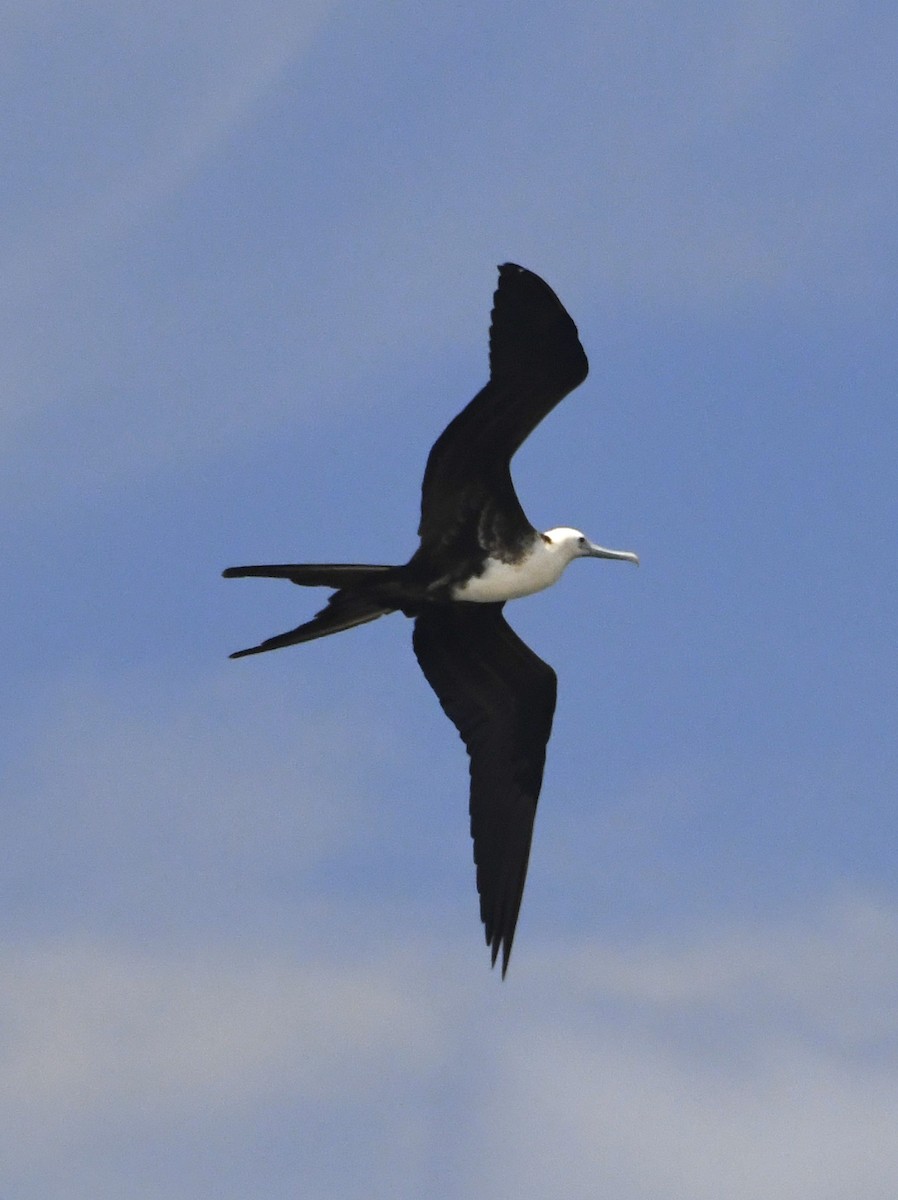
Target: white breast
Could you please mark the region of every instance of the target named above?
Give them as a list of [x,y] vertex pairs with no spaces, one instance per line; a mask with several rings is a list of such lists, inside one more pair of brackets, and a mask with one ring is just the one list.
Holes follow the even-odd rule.
[[483,573],[453,588],[452,599],[474,602],[493,603],[523,597],[547,588],[558,580],[570,560],[566,555],[558,553],[556,547],[540,538],[536,541],[530,554],[524,559],[514,564],[490,558]]

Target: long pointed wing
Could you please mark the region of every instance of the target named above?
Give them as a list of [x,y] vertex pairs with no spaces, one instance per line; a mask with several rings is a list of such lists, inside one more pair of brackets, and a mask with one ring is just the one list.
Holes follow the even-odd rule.
[[430,451],[423,482],[420,533],[423,543],[437,547],[452,536],[470,514],[496,508],[502,537],[511,541],[516,531],[525,534],[531,531],[514,491],[509,468],[511,457],[540,421],[571,391],[587,377],[588,365],[575,325],[551,288],[537,275],[512,263],[500,265],[490,329],[490,381],[446,428]]
[[507,969],[524,887],[534,821],[556,701],[556,674],[511,629],[502,616],[502,604],[460,604],[427,606],[415,621],[413,645],[421,669],[464,741],[470,757],[470,813],[480,910],[494,965],[501,949],[503,978]]

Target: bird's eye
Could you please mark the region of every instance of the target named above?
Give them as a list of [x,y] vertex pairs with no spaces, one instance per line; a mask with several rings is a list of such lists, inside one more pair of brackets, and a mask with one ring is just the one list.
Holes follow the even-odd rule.
[[578,539],[578,544],[581,546],[585,546],[586,542],[586,538],[584,536],[580,536]]

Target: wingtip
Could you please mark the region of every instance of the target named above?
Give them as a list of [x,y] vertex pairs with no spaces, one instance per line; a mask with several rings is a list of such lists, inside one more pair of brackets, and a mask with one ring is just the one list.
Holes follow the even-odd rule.
[[253,647],[234,652],[229,655],[229,659],[237,659],[257,653],[261,650],[261,647]]
[[506,262],[498,265],[499,284],[505,277],[506,281],[509,277],[526,277],[531,276],[536,279],[540,278],[530,270],[516,263],[510,262]]

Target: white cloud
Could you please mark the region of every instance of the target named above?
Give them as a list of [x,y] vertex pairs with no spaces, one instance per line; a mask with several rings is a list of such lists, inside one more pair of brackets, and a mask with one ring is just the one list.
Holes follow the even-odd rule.
[[17,1104],[43,1110],[46,1118],[77,1107],[85,1120],[105,1107],[132,1106],[134,1117],[176,1115],[194,1106],[245,1107],[271,1091],[301,1094],[308,1103],[332,1102],[350,1091],[361,1095],[372,1089],[375,1062],[383,1072],[431,1069],[437,1045],[437,1013],[422,1013],[384,962],[374,969],[318,961],[304,964],[237,951],[226,954],[141,949],[75,941],[65,944],[6,949],[3,954],[3,1005],[16,1035],[5,1042],[1,1092],[10,1124]]
[[[90,1179],[116,1173],[116,1156],[130,1145],[160,1136],[175,1141],[178,1126],[199,1123],[210,1138],[219,1124],[251,1121],[256,1108],[284,1102],[311,1116],[330,1106],[376,1105],[411,1076],[420,1088],[435,1074],[442,1055],[446,1016],[439,1006],[422,1007],[399,964],[384,961],[372,968],[323,961],[299,962],[241,951],[190,953],[74,941],[3,950],[0,956],[0,1007],[3,1029],[0,1051],[0,1144],[6,1179],[17,1177],[28,1183],[25,1194],[40,1195],[40,1179],[55,1179],[69,1170],[66,1195],[90,1194]],[[150,1177],[133,1181],[135,1197],[153,1183]],[[66,1167],[81,1162],[83,1175]]]
[[771,926],[722,928],[710,935],[684,935],[678,947],[645,944],[624,950],[583,943],[572,953],[548,955],[535,969],[546,985],[544,999],[506,1037],[496,1092],[516,1099],[514,1107],[496,1106],[500,1129],[490,1136],[504,1145],[501,1170],[478,1181],[492,1195],[611,1194],[624,1200],[676,1197],[713,1200],[722,1195],[741,1200],[848,1200],[861,1195],[886,1199],[898,1183],[898,1149],[890,1133],[898,1118],[894,1080],[898,1057],[898,913],[865,898],[851,898]]
[[[842,1200],[891,1198],[898,1175],[895,1015],[897,913],[860,898],[773,926],[729,929],[683,941],[680,950],[645,943],[626,952],[589,941],[525,965],[502,986],[494,975],[471,977],[455,946],[429,947],[374,922],[377,952],[350,964],[338,950],[310,955],[217,942],[203,950],[90,941],[6,946],[0,964],[4,1036],[0,1077],[0,1135],[15,1167],[38,1185],[113,1119],[103,1139],[104,1169],[112,1170],[133,1140],[186,1125],[198,1136],[238,1143],[259,1112],[286,1105],[296,1129],[290,1141],[312,1195],[355,1195],[384,1165],[355,1158],[350,1146],[382,1141],[394,1195],[419,1196],[437,1161],[454,1163],[431,1192],[437,1197],[613,1194],[617,1200],[715,1200],[723,1194],[738,1200]],[[328,914],[332,925],[369,923],[372,915],[350,904]],[[213,1177],[184,1196],[215,1194]],[[147,1167],[139,1186],[157,1186],[160,1176]],[[855,1005],[864,1022],[844,1018]]]
[[589,946],[541,964],[547,975],[564,977],[566,989],[583,999],[598,992],[614,1003],[636,1004],[662,1018],[688,1013],[725,1018],[738,1026],[740,1040],[750,1040],[758,1029],[765,1030],[770,1019],[788,1019],[817,1038],[824,1037],[848,1047],[867,1046],[898,1036],[898,913],[870,897],[848,896],[819,904],[819,911],[788,915],[777,925],[727,927],[709,931],[701,938],[683,934],[671,945],[599,950]]
[[498,1090],[517,1099],[513,1111],[500,1110],[498,1138],[504,1143],[503,1169],[482,1181],[491,1195],[540,1196],[559,1188],[572,1197],[611,1194],[624,1200],[648,1200],[655,1197],[714,1200],[723,1195],[739,1200],[849,1200],[860,1195],[887,1200],[898,1181],[898,1155],[893,1136],[898,1106],[892,1083],[895,1064],[846,1063],[825,1050],[801,1046],[783,1030],[771,1029],[764,1049],[748,1058],[718,1046],[714,1055],[690,1053],[688,1048],[654,1045],[634,1031],[554,1032],[534,1027],[510,1055]]

